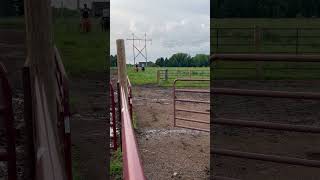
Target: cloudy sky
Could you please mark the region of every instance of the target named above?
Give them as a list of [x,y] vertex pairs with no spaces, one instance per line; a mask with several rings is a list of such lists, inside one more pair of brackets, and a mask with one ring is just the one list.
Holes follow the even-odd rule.
[[[148,38],[152,38],[152,44],[148,43],[148,58],[150,61],[154,61],[159,57],[170,57],[173,53],[182,52],[192,55],[202,53],[209,54],[210,40],[209,36],[210,18],[210,0],[111,0],[111,37],[110,42],[111,54],[116,54],[116,39],[124,39],[131,38],[133,32],[138,38],[143,38],[145,33],[147,33]],[[133,63],[132,41],[126,41],[126,53],[128,63]],[[142,61],[141,55],[137,61]],[[140,46],[145,45],[141,41]]]

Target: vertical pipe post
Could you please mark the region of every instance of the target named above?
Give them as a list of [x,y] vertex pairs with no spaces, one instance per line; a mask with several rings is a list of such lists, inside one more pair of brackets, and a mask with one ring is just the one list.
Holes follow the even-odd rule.
[[[4,113],[6,134],[7,142],[7,159],[8,175],[8,179],[11,180],[16,180],[17,178],[16,163],[16,145],[15,147],[16,141],[15,136],[14,119],[12,107],[12,95],[11,88],[5,74],[0,73],[0,83],[2,83],[3,91],[4,103],[5,111]],[[7,72],[2,72],[5,73]]]
[[113,138],[114,150],[116,151],[118,147],[117,144],[117,132],[116,127],[115,112],[115,103],[114,94],[114,90],[111,83],[110,84],[111,105],[112,121],[113,134]]
[[216,31],[216,52],[213,53],[218,53],[219,43],[219,28],[217,28]]
[[173,111],[174,119],[174,128],[176,125],[176,82],[177,82],[175,79],[173,86],[173,107],[174,113]]
[[28,65],[29,59],[27,59],[26,62],[25,66],[23,68],[23,78],[22,76],[23,81],[24,101],[24,119],[26,126],[26,131],[25,129],[26,137],[26,153],[27,155],[24,164],[24,165],[29,168],[25,168],[24,177],[24,179],[34,179],[35,177],[35,158],[34,139],[33,141],[34,136],[33,132],[34,130],[33,128],[34,126],[32,114],[32,98],[31,87],[30,70]]
[[119,134],[120,146],[122,152],[122,135],[121,130],[122,126],[121,121],[122,123],[121,112],[121,99],[120,95],[121,97],[120,93],[121,89],[120,91],[120,84],[118,80],[117,85],[117,93],[118,97],[117,95],[118,103],[118,119],[119,123],[118,121],[119,127],[118,126],[119,132],[120,136]]
[[296,54],[300,53],[299,52],[299,28],[297,28],[296,31]]

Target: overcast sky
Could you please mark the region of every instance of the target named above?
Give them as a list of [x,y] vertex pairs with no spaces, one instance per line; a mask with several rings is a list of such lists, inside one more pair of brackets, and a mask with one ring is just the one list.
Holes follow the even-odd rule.
[[[122,39],[131,38],[133,32],[138,37],[143,38],[146,31],[148,38],[152,38],[152,44],[148,43],[148,58],[150,61],[154,61],[159,57],[170,57],[173,53],[182,52],[192,55],[198,54],[200,53],[209,54],[210,44],[210,38],[209,34],[210,30],[210,0],[111,0],[111,37],[110,42],[111,54],[116,54],[116,39]],[[126,41],[126,53],[128,63],[133,63],[132,41]],[[140,46],[145,45],[141,41]],[[142,61],[141,55],[138,61]]]

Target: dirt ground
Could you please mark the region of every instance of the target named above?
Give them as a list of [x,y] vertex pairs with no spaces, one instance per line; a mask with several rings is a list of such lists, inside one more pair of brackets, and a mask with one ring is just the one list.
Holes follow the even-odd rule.
[[[309,159],[320,160],[320,136],[317,134],[299,133],[251,128],[245,128],[216,125],[212,134],[212,146],[218,148],[225,148],[233,150],[279,155]],[[293,100],[287,99],[246,97],[217,95],[212,97],[213,106],[211,108],[214,113],[214,118],[226,118],[250,120],[303,125],[320,126],[320,112],[319,110],[320,102],[311,100]],[[212,160],[213,164],[212,169],[213,174],[244,180],[255,180],[259,179],[268,180],[316,180],[320,179],[320,171],[316,168],[308,168],[301,166],[289,165],[237,158],[233,158],[215,155]],[[297,91],[320,92],[320,81],[214,81],[214,87],[248,88],[255,89],[274,90]]]
[[[149,86],[134,86],[133,91],[133,110],[137,120],[137,137],[140,153],[143,163],[145,173],[147,178],[152,180],[173,179],[209,179],[209,133],[173,127],[173,103],[172,88],[166,88],[148,85]],[[207,101],[209,98],[207,95]]]
[[76,78],[77,79],[71,79],[71,84],[70,91],[72,94],[75,103],[73,103],[72,108],[73,110],[71,119],[72,149],[73,160],[78,171],[77,173],[81,178],[79,179],[88,180],[94,179],[101,180],[106,180],[106,160],[107,152],[106,147],[107,143],[107,107],[106,109],[107,101],[107,95],[106,90],[107,88],[105,80],[80,79]]
[[[107,119],[107,111],[106,107],[107,103],[107,89],[105,77],[100,75],[101,76],[91,76],[75,78],[70,77],[70,97],[72,114],[71,119],[72,148],[73,166],[75,167],[74,176],[80,177],[78,179],[89,180],[94,179],[98,180],[102,179],[106,179],[106,155]],[[0,61],[4,63],[8,71],[9,80],[12,86],[14,99],[13,102],[17,130],[18,168],[19,174],[22,179],[24,168],[22,163],[23,159],[23,134],[24,129],[23,112],[23,94],[21,76],[22,78],[21,70],[26,58],[25,51],[25,33],[22,31],[6,30],[0,30]],[[4,164],[0,164],[0,180],[6,171]]]

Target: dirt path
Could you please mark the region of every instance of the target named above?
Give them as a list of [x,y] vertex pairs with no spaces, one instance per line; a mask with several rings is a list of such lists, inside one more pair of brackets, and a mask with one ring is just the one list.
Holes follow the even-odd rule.
[[182,129],[180,128],[173,128],[173,114],[172,93],[172,89],[158,87],[156,86],[135,86],[133,90],[134,96],[133,105],[137,120],[137,136],[140,152],[143,162],[145,173],[148,179],[156,180],[169,179],[209,179],[209,133]]
[[[251,128],[245,128],[226,126],[214,126],[214,130],[212,134],[213,147],[259,153],[279,155],[309,159],[320,160],[320,136],[315,134],[299,133]],[[216,117],[231,118],[279,123],[286,123],[300,125],[304,125],[319,126],[320,113],[319,109],[320,105],[320,101],[306,100],[297,100],[270,98],[260,98],[216,95],[212,100],[213,104],[212,109]],[[308,168],[300,166],[289,165],[236,158],[232,158],[220,156],[213,156],[214,162],[212,171],[216,174],[244,180],[255,180],[259,179],[268,180],[318,180],[320,176],[320,171],[316,168]],[[320,81],[221,81],[214,81],[215,88],[216,87],[246,88],[272,90],[303,91],[312,92],[320,92]]]

